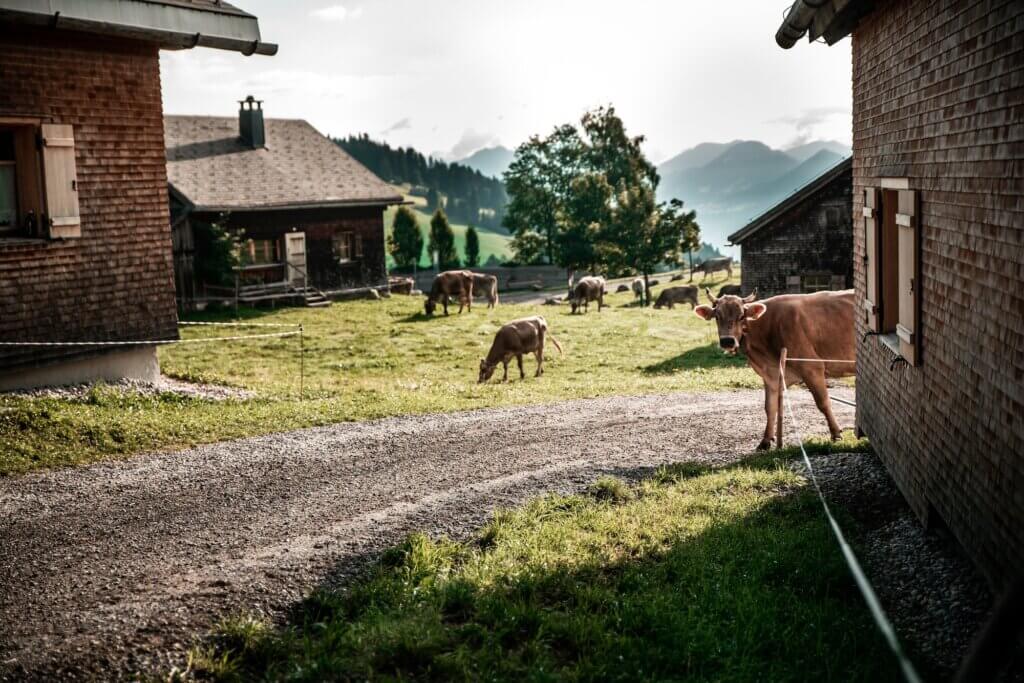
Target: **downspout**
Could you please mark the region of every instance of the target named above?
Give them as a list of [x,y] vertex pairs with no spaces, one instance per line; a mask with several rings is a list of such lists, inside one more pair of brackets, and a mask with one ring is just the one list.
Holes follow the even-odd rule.
[[784,49],[792,48],[799,39],[806,33],[812,22],[817,11],[827,4],[830,0],[795,0],[785,17],[775,37],[777,44]]

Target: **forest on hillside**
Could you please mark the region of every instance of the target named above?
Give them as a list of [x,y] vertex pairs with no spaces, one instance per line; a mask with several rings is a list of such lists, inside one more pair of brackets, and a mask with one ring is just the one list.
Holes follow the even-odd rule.
[[333,140],[340,147],[382,179],[393,184],[407,184],[411,186],[410,194],[426,198],[428,211],[443,207],[451,222],[470,224],[491,229],[501,229],[507,198],[505,187],[501,180],[485,176],[478,171],[458,163],[450,163],[424,155],[412,148],[392,148],[387,142],[373,140],[366,133]]

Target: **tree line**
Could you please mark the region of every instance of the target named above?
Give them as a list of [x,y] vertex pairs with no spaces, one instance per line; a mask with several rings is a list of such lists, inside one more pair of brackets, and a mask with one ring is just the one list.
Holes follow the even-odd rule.
[[[431,218],[426,246],[432,260],[436,257],[440,270],[480,266],[480,246],[478,233],[473,225],[468,225],[465,236],[465,264],[459,259],[455,245],[455,236],[444,209],[438,208]],[[393,222],[391,234],[388,239],[388,248],[398,267],[404,269],[412,268],[421,258],[425,244],[423,233],[420,229],[414,212],[404,205],[397,209]]]
[[577,269],[617,276],[640,273],[646,281],[660,264],[680,264],[685,255],[701,247],[699,227],[695,211],[686,211],[681,200],[657,203],[656,192],[660,179],[656,168],[642,153],[643,136],[629,136],[622,120],[609,105],[585,113],[578,125],[567,124],[556,127],[548,137],[534,136],[518,147],[504,179],[510,199],[503,222],[513,234],[512,246],[518,262],[555,264],[568,269],[570,282]]
[[426,197],[428,211],[444,208],[446,216],[454,222],[472,224],[490,228],[499,228],[502,224],[507,198],[505,187],[501,180],[485,176],[478,171],[462,164],[426,157],[412,148],[392,148],[388,143],[372,140],[366,133],[333,140],[344,150],[379,177],[391,183],[407,183],[411,185],[411,194]]

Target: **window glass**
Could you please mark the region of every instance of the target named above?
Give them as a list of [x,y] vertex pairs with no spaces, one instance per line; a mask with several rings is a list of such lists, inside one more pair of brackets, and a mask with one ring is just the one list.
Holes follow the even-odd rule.
[[8,232],[17,228],[18,214],[15,158],[14,153],[14,136],[11,130],[0,130],[0,232]]
[[278,246],[277,240],[267,239],[249,239],[242,244],[240,255],[240,261],[243,266],[251,265],[274,264],[280,262]]
[[802,288],[803,292],[808,293],[827,290],[831,289],[831,275],[825,274],[823,275],[804,275],[802,279]]
[[341,233],[333,235],[332,242],[332,248],[334,257],[338,261],[347,261],[352,259],[352,233]]

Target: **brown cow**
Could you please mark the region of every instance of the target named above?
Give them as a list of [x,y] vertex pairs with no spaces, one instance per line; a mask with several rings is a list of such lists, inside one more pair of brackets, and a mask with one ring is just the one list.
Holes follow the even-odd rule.
[[438,302],[442,304],[445,316],[448,316],[448,296],[457,296],[459,300],[459,313],[461,313],[464,307],[471,312],[471,308],[473,288],[473,279],[472,272],[459,270],[439,273],[434,279],[430,293],[425,303],[425,311],[426,315],[432,315]]
[[571,306],[571,312],[576,313],[578,309],[583,309],[585,313],[588,310],[590,301],[597,301],[599,313],[603,305],[603,299],[605,292],[605,281],[603,277],[595,276],[587,276],[582,278],[571,288],[568,296]]
[[[855,361],[854,304],[854,290],[775,296],[760,302],[754,302],[754,294],[745,299],[730,294],[717,299],[706,289],[711,305],[702,305],[693,310],[700,318],[717,321],[720,344],[727,354],[735,354],[742,348],[750,365],[764,382],[767,425],[758,450],[768,449],[771,445],[773,424],[778,420],[780,405],[780,359],[782,347],[787,349],[788,358],[817,358],[842,361]],[[811,392],[819,409],[825,415],[832,438],[837,440],[842,434],[832,412],[825,378],[854,375],[855,365],[849,362],[833,363],[823,361],[786,363],[786,387],[802,381]]]
[[474,296],[486,296],[488,301],[488,308],[492,308],[498,304],[498,289],[497,287],[498,281],[497,276],[477,273],[472,273],[473,281],[473,292]]
[[502,363],[504,370],[502,381],[508,381],[508,363],[514,355],[517,360],[521,378],[525,378],[523,366],[523,354],[532,352],[536,354],[537,364],[535,378],[543,374],[543,357],[545,336],[549,337],[561,354],[562,348],[556,339],[548,331],[546,320],[540,315],[512,321],[502,326],[496,334],[490,350],[486,358],[481,360],[479,370],[478,383],[483,383],[490,379],[498,363]]
[[[719,290],[717,297],[721,297],[727,295],[742,296],[742,290],[740,285],[723,285]],[[752,295],[756,295],[756,288],[752,294]]]
[[677,286],[664,289],[660,294],[654,306],[655,310],[666,306],[671,310],[676,303],[690,303],[692,308],[696,308],[698,304],[698,291],[696,286]]

